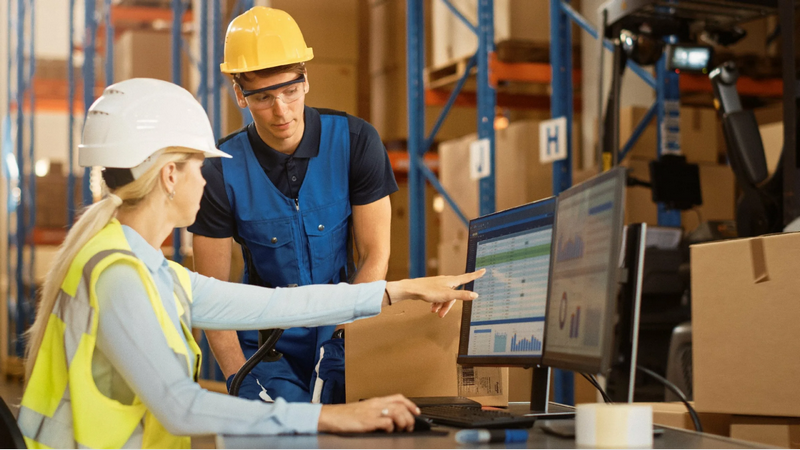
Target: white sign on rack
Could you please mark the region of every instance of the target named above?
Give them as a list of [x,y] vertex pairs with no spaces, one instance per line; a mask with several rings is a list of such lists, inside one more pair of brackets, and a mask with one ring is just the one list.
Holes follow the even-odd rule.
[[561,117],[549,120],[540,122],[540,163],[548,163],[567,158],[567,122],[565,117]]
[[489,139],[480,139],[470,143],[470,178],[475,180],[487,177],[491,174],[491,166],[490,143]]

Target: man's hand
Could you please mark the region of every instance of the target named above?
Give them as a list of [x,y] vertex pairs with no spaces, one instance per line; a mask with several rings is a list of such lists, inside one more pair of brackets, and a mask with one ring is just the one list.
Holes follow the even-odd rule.
[[389,432],[397,430],[413,431],[414,421],[414,416],[420,414],[419,408],[404,396],[399,394],[391,396],[376,398],[360,402],[338,405],[324,405],[320,414],[318,424],[318,432],[368,432],[376,430],[383,430]]

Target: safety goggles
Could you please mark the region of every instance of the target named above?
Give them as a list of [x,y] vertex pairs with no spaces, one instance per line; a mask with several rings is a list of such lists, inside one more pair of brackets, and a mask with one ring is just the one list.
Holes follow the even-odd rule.
[[[301,84],[305,82],[305,76],[300,74],[300,77],[290,81],[253,90],[249,90],[241,89],[244,97],[250,107],[256,110],[271,108],[279,97],[284,104],[291,103],[299,99],[305,92],[304,86]],[[280,89],[279,93],[274,92]]]

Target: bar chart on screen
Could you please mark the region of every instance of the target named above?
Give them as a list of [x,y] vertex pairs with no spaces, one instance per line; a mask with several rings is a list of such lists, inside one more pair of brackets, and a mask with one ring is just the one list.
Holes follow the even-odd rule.
[[476,257],[476,267],[487,268],[487,274],[475,282],[474,288],[481,296],[472,305],[472,316],[470,342],[471,349],[478,354],[516,354],[522,352],[528,355],[541,354],[544,314],[551,246],[552,228],[500,236],[496,239],[489,239],[479,242]]

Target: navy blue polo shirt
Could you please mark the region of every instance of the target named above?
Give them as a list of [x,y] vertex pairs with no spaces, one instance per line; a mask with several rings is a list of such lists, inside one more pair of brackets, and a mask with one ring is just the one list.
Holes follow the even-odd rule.
[[[310,159],[316,157],[319,152],[321,127],[320,114],[345,115],[348,120],[350,136],[350,168],[349,183],[350,201],[352,205],[366,205],[396,192],[398,188],[387,153],[375,128],[364,120],[342,112],[305,106],[304,110],[305,128],[303,136],[293,155],[287,155],[270,148],[258,135],[253,123],[220,140],[219,145],[239,133],[245,132],[257,159],[271,182],[287,197],[296,198],[305,177]],[[207,158],[202,168],[202,173],[207,183],[195,223],[187,229],[192,233],[213,238],[238,237],[234,215],[227,196],[220,158]]]

